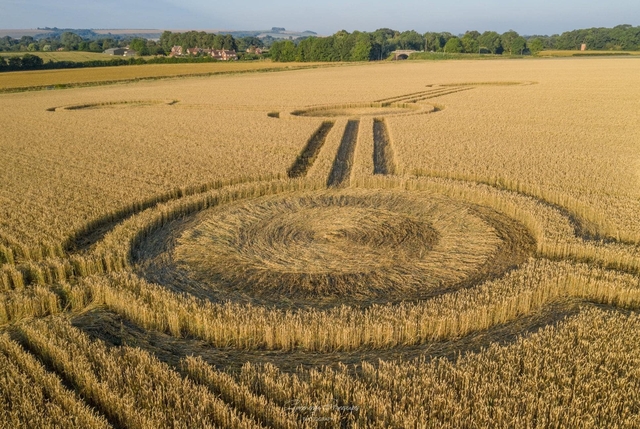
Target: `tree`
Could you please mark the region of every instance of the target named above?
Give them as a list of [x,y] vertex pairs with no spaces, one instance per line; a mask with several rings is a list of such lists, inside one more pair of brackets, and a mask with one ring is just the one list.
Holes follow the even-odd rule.
[[503,49],[508,50],[509,54],[519,53],[514,51],[513,52],[512,47],[513,41],[519,37],[520,37],[518,33],[517,32],[513,30],[509,30],[500,36]]
[[383,34],[379,33],[373,33],[372,38],[372,54],[373,58],[377,60],[381,60],[387,57],[388,53],[388,44],[386,39]]
[[425,45],[425,41],[424,37],[415,31],[411,30],[412,31],[406,31],[401,33],[398,38],[398,48],[405,50],[416,50],[420,51],[424,49]]
[[21,68],[25,70],[31,70],[39,68],[43,65],[43,61],[42,58],[38,57],[39,56],[29,54],[25,54],[22,58],[21,63]]
[[395,44],[394,39],[399,36],[400,33],[394,30],[387,28],[381,28],[371,33],[372,39],[372,58],[379,60],[386,59],[395,48]]
[[296,47],[292,41],[287,40],[285,41],[280,41],[274,42],[271,46],[270,51],[271,57],[274,61],[281,62],[288,62],[295,61],[296,55]]
[[351,61],[351,52],[355,44],[355,38],[349,33],[345,30],[341,30],[333,35],[331,38],[333,39],[333,48],[334,52],[331,56],[337,56],[339,61]]
[[145,39],[139,38],[135,38],[130,41],[129,45],[130,49],[131,49],[135,51],[140,55],[149,55],[149,50],[147,46],[147,42]]
[[478,39],[481,35],[482,34],[475,30],[470,30],[472,31],[467,31],[465,34],[465,36],[469,36],[470,37],[474,40],[478,40]]
[[312,56],[313,43],[314,43],[316,37],[310,37],[301,41],[298,45],[296,52],[296,56],[295,60],[299,62],[309,61],[313,61]]
[[525,50],[527,46],[526,40],[523,36],[519,36],[512,40],[510,50],[513,54],[520,55],[524,54]]
[[65,32],[61,34],[60,40],[61,44],[68,50],[77,50],[78,46],[83,40],[81,37],[74,33],[70,32]]
[[172,32],[170,31],[164,31],[161,36],[159,40],[159,43],[165,51],[169,52],[174,45],[174,36]]
[[242,52],[246,51],[251,48],[262,48],[264,45],[262,40],[256,37],[251,36],[249,37],[237,38],[236,41],[238,51]]
[[211,43],[212,43],[211,47],[214,49],[221,50],[219,49],[224,49],[224,45],[225,37],[219,34],[214,36]]
[[429,32],[424,34],[425,46],[425,51],[431,51],[435,52],[441,49],[444,45],[443,39],[442,39],[440,34],[435,32]]
[[468,32],[462,37],[461,41],[464,52],[469,53],[478,53],[479,51],[479,44],[477,40],[473,36],[473,35]]
[[532,39],[531,39],[527,42],[530,52],[534,55],[536,55],[544,49],[544,43],[542,39],[537,37]]
[[353,48],[351,53],[351,57],[352,61],[369,61],[372,53],[372,49],[371,36],[366,33],[358,33],[356,36],[356,42]]
[[[311,54],[314,61],[340,61],[339,54],[335,49],[334,42],[334,37],[324,37],[320,38],[316,38],[314,43],[312,47],[312,52]],[[290,41],[291,45],[294,44]]]
[[498,54],[502,53],[501,37],[497,32],[491,31],[485,31],[478,39],[479,45],[479,49],[485,48],[494,54]]
[[295,60],[295,54],[296,48],[293,42],[288,40],[283,43],[285,44],[284,45],[282,51],[282,61],[286,62],[290,62]]
[[237,45],[233,36],[228,34],[229,35],[224,36],[223,45],[223,49],[228,50],[232,50],[237,51],[238,49]]
[[20,70],[22,66],[22,59],[18,56],[13,56],[8,58],[8,63],[7,65],[9,70]]
[[459,38],[457,37],[451,37],[446,43],[444,47],[444,52],[447,53],[460,53],[463,51],[463,47],[461,42]]

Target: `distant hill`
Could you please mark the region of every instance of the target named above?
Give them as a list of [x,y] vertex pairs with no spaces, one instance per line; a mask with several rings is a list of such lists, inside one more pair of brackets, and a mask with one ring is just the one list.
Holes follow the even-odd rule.
[[0,37],[4,37],[8,36],[15,39],[19,39],[24,36],[30,36],[36,38],[39,36],[44,37],[53,31],[49,31],[40,29],[0,29]]
[[230,34],[235,37],[252,37],[265,38],[270,37],[274,39],[294,39],[313,36],[317,35],[317,33],[309,30],[301,32],[299,31],[289,31],[281,27],[273,27],[268,30],[216,30],[213,32],[224,34]]

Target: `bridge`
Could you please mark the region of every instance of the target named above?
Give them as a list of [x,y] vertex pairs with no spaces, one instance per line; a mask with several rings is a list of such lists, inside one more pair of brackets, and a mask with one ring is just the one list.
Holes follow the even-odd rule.
[[421,51],[411,50],[398,50],[390,52],[394,55],[393,61],[394,60],[404,60],[408,59],[408,58],[411,53],[419,52]]

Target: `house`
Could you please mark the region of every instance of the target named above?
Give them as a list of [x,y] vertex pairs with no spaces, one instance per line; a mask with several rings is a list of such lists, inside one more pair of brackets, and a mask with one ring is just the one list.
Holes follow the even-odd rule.
[[247,47],[246,52],[251,54],[262,55],[263,51],[262,48],[252,46],[248,48]]
[[129,49],[126,49],[123,55],[123,56],[132,57],[137,55],[138,53],[137,51]]
[[197,47],[193,48],[188,48],[187,51],[187,55],[197,55],[202,53],[204,51],[200,48]]
[[233,50],[212,50],[211,52],[211,56],[216,59],[226,61],[233,60],[237,60],[237,55],[235,51]]
[[237,60],[237,53],[233,50],[227,50],[205,49],[196,47],[192,48],[184,49],[180,46],[176,46],[178,45],[172,47],[170,54],[173,57],[187,55],[209,55],[214,58],[220,60]]

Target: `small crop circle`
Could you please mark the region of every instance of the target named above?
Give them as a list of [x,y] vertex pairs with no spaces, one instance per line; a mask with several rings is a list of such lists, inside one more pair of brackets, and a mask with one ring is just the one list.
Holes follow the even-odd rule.
[[374,102],[372,103],[354,103],[339,105],[318,106],[292,111],[291,115],[295,116],[329,118],[348,117],[385,116],[424,113],[429,113],[435,110],[434,106],[414,103],[400,103]]

